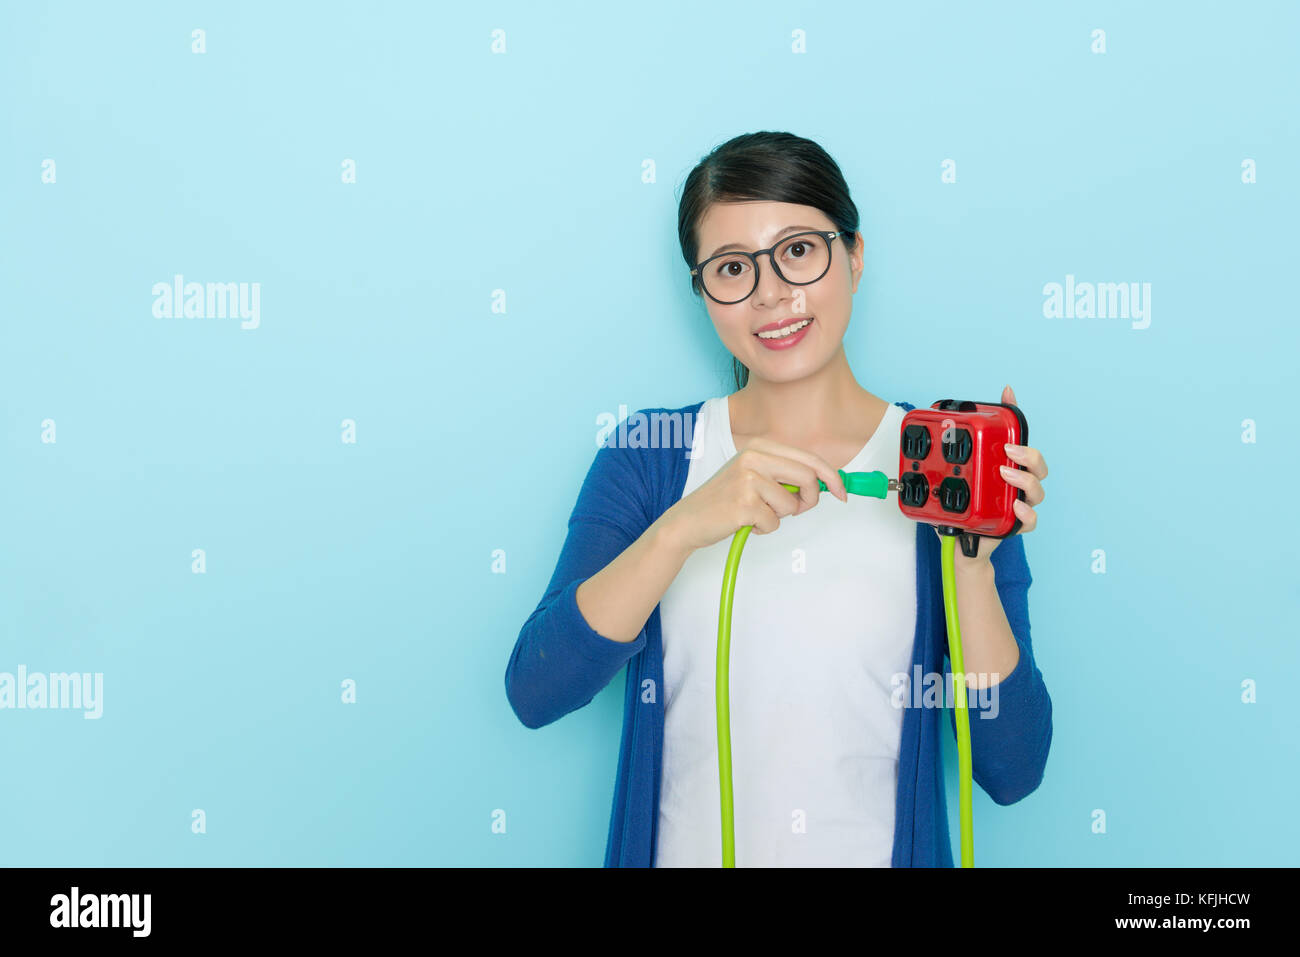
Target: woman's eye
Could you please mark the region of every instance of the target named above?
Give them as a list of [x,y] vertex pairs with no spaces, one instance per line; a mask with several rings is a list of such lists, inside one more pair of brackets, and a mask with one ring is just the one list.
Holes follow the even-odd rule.
[[744,266],[743,262],[739,260],[732,260],[721,263],[716,271],[718,275],[725,278],[733,278],[740,275],[743,272]]

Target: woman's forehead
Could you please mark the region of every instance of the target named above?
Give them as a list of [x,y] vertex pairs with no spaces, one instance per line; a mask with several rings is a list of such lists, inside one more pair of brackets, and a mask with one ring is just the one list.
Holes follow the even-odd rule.
[[719,202],[712,204],[701,221],[698,239],[702,250],[729,243],[742,243],[748,245],[762,245],[789,227],[797,226],[813,229],[829,228],[825,215],[813,207],[773,201],[744,201],[740,202]]

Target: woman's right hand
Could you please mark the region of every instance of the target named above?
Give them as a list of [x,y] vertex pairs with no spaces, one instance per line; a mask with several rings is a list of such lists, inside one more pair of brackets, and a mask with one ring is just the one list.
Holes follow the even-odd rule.
[[[708,546],[733,535],[740,528],[751,525],[755,534],[765,534],[776,530],[782,517],[799,514],[816,505],[820,497],[819,478],[841,501],[848,501],[841,475],[821,457],[809,452],[762,438],[752,440],[701,486],[669,508],[665,513],[677,541],[690,550]],[[799,493],[793,493],[782,487],[782,483],[799,486]]]

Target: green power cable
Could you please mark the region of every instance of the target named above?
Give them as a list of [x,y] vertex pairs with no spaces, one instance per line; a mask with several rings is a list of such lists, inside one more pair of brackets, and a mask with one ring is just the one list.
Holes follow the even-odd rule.
[[[734,535],[725,566],[719,617],[716,674],[716,703],[722,834],[722,867],[735,868],[734,806],[729,711],[729,657],[732,607],[739,560],[752,526],[743,526]],[[959,797],[961,820],[961,858],[963,867],[973,867],[973,845],[971,799],[971,767],[968,714],[965,682],[954,677],[954,690],[959,762]],[[941,559],[944,603],[949,641],[949,654],[954,676],[964,676],[953,571],[955,536],[941,536]],[[889,478],[880,471],[848,473],[838,470],[848,493],[885,499],[890,489]],[[781,483],[789,492],[798,493],[799,486]],[[825,482],[818,480],[819,491],[827,491]]]
[[961,643],[954,575],[955,535],[941,535],[941,559],[943,595],[949,646],[949,656],[953,675],[955,723],[957,734],[960,821],[961,837],[961,867],[966,868],[973,867],[972,769],[967,691]]

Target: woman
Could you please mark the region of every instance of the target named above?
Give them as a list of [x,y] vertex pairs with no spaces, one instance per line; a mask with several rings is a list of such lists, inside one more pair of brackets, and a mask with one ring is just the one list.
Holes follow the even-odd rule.
[[[857,211],[837,164],[816,143],[787,133],[760,132],[736,137],[707,155],[686,180],[679,210],[679,237],[693,285],[735,364],[737,391],[678,409],[643,410],[695,422],[688,451],[609,441],[598,451],[570,518],[568,535],[547,592],[520,632],[505,675],[507,696],[524,725],[538,728],[584,705],[627,664],[624,724],[605,866],[720,866],[721,849],[714,691],[718,605],[726,553],[736,529],[753,525],[735,587],[730,683],[736,865],[952,866],[938,738],[943,699],[922,696],[919,682],[947,670],[937,532],[902,515],[895,502],[847,496],[837,470],[897,472],[903,402],[890,403],[859,385],[841,344],[864,263]],[[1029,571],[1020,534],[1001,540],[981,537],[976,557],[954,557],[965,670],[978,676],[969,696],[973,778],[999,805],[1018,801],[1041,781],[1051,738],[1051,702],[1031,651],[1027,605]],[[1033,530],[1047,468],[1039,451],[1018,445],[1007,453],[1026,469],[1005,470],[1005,479],[1027,493],[1015,506],[1022,533]],[[819,478],[835,500],[820,498]],[[1000,401],[1016,403],[1009,385]]]

